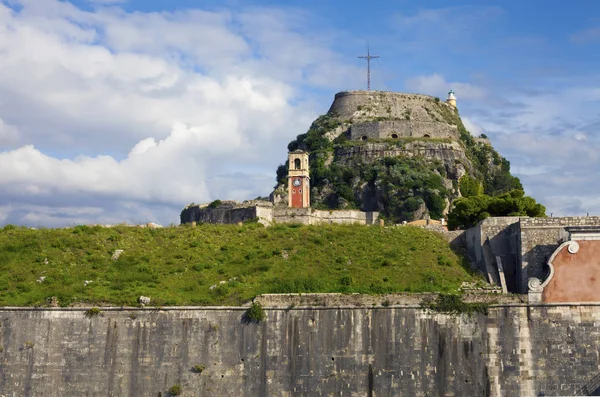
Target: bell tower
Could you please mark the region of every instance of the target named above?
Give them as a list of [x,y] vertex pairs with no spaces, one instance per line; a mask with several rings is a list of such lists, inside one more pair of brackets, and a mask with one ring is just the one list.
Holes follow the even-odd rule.
[[308,153],[301,150],[296,150],[288,153],[288,206],[294,208],[306,208],[310,206],[310,193],[309,162],[309,157]]

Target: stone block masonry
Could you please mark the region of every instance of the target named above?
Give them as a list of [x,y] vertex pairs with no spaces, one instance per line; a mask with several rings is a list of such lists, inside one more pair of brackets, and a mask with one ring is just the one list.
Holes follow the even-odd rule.
[[255,220],[267,226],[276,223],[297,223],[309,225],[324,224],[357,224],[370,225],[375,223],[379,217],[379,212],[365,212],[357,210],[334,210],[330,211],[307,208],[292,208],[280,206],[274,206],[270,203],[256,201],[241,203],[228,201],[215,208],[210,208],[206,205],[197,205],[189,206],[181,212],[181,223],[201,222],[223,224],[236,224],[240,222]]
[[456,126],[436,122],[397,120],[385,120],[380,121],[357,123],[350,127],[350,139],[355,140],[380,139],[393,139],[406,137],[429,138],[438,138],[458,140],[460,136]]
[[490,281],[494,283],[497,278],[497,270],[494,263],[495,256],[500,256],[505,272],[507,285],[510,292],[527,293],[527,283],[529,278],[535,277],[541,279],[545,279],[547,275],[547,262],[551,255],[558,246],[568,238],[568,234],[564,227],[573,226],[600,226],[600,216],[587,216],[585,217],[554,217],[540,218],[518,217],[493,217],[483,220],[476,226],[465,231],[460,240],[464,243],[475,266],[484,273],[489,275]]
[[[537,306],[509,305],[491,308],[488,315],[447,315],[427,312],[418,307],[293,308],[266,308],[267,320],[258,324],[245,324],[240,321],[245,308],[190,308],[121,310],[104,308],[100,315],[89,318],[82,309],[0,309],[0,393],[9,397],[131,396],[167,396],[168,389],[175,384],[182,386],[182,396],[385,396],[506,396],[571,395],[591,385],[600,371],[600,307],[592,305],[564,306]],[[205,367],[201,374],[193,371],[196,365]]]

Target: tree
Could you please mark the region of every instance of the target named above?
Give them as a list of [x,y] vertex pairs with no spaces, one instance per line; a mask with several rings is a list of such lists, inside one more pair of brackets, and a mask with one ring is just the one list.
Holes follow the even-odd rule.
[[479,222],[484,219],[491,216],[516,216],[545,217],[546,210],[544,206],[538,203],[531,197],[525,196],[523,190],[516,189],[509,192],[493,197],[486,195],[481,195],[459,198],[454,201],[454,207],[448,215],[448,226],[450,230],[459,229],[464,229],[475,226]]

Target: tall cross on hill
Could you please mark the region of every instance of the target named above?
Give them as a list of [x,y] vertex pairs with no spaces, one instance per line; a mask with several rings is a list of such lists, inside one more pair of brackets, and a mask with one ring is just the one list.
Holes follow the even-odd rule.
[[368,45],[368,47],[367,56],[359,56],[357,57],[363,59],[367,60],[368,67],[367,74],[367,85],[369,91],[370,89],[370,65],[371,59],[379,58],[379,56],[371,56],[370,53],[370,49]]

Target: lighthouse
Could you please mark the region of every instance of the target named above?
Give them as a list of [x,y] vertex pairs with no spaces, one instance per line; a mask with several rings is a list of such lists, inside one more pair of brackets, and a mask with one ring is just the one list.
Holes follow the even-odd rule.
[[446,98],[446,103],[447,103],[455,108],[457,108],[456,102],[456,98],[453,90],[451,89],[448,93],[447,100]]

